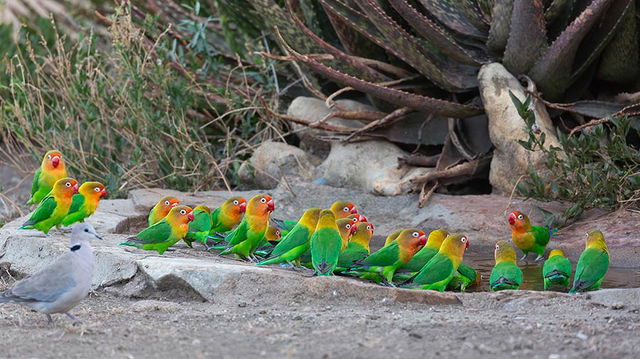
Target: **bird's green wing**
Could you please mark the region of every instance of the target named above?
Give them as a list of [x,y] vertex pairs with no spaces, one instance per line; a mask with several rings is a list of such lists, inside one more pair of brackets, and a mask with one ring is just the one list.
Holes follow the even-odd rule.
[[566,275],[567,277],[571,276],[572,268],[570,261],[566,258],[561,256],[554,256],[545,261],[543,268],[543,278],[549,277],[552,273],[559,272]]
[[345,250],[340,253],[338,261],[338,267],[344,267],[348,268],[354,266],[355,262],[364,258],[368,255],[369,251],[365,247],[358,243],[353,242],[349,242],[348,246]]
[[57,203],[55,199],[52,195],[49,195],[42,200],[37,208],[31,216],[28,221],[23,224],[23,226],[27,226],[32,225],[47,219],[50,218],[54,211],[57,206]]
[[360,262],[363,266],[385,266],[392,265],[398,260],[399,256],[399,247],[397,242],[393,242],[388,245],[384,247],[373,253]]
[[83,205],[85,201],[85,197],[83,195],[79,194],[74,194],[72,198],[72,201],[68,214],[74,213],[80,210],[81,206]]
[[221,210],[221,207],[217,207],[219,208],[214,209],[211,214],[211,229],[212,231],[217,230],[219,231],[218,227],[220,226],[220,220],[219,218]]
[[489,282],[491,286],[501,278],[503,278],[514,285],[520,286],[522,282],[522,272],[519,267],[515,264],[510,262],[502,262],[495,265],[491,273]]
[[428,247],[424,247],[414,255],[409,262],[401,266],[401,271],[408,272],[406,271],[413,272],[417,272],[421,270],[427,262],[437,254],[439,250],[432,248]]
[[334,269],[337,263],[342,244],[342,240],[339,232],[331,228],[322,228],[314,232],[310,245],[313,266],[319,274],[330,274]]
[[310,240],[309,232],[308,228],[301,224],[297,224],[287,235],[280,240],[271,253],[270,257],[276,257],[285,253],[296,247],[303,245]]
[[538,245],[542,246],[546,246],[550,240],[551,233],[549,229],[549,228],[541,226],[532,226],[532,232],[534,233],[535,243]]
[[31,193],[32,196],[38,191],[39,187],[39,181],[41,174],[41,170],[40,168],[35,172],[32,184]]
[[210,215],[206,212],[201,210],[197,210],[194,214],[194,219],[189,225],[189,232],[200,232],[209,231],[211,228],[211,219]]
[[246,240],[249,228],[246,215],[242,220],[240,224],[232,231],[229,234],[225,239],[228,239],[228,246],[230,247],[240,243]]
[[477,273],[475,269],[468,265],[461,262],[458,268],[458,273],[466,278],[471,279],[469,280],[473,281],[476,279]]
[[143,230],[136,235],[136,238],[129,241],[130,242],[145,244],[160,243],[166,241],[170,238],[172,230],[170,225],[166,219],[162,219],[162,220],[151,226]]
[[597,249],[589,248],[584,251],[581,255],[578,262],[573,287],[579,290],[588,288],[602,279],[605,275],[609,266],[609,256],[606,252]]
[[455,269],[450,258],[443,254],[439,253],[433,257],[413,279],[413,283],[418,284],[430,284],[442,281],[451,276]]

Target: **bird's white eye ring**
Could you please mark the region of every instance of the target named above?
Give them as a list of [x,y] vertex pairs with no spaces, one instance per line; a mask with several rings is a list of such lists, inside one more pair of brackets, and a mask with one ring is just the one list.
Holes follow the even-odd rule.
[[170,206],[170,202],[168,200],[163,203],[168,206],[169,204]]
[[369,230],[371,230],[371,226],[369,225],[367,225],[366,229]]
[[234,200],[233,203],[234,205],[238,205],[239,203],[239,201],[238,200]]
[[71,183],[70,182],[66,182],[65,185],[65,186],[70,187],[71,187]]
[[496,243],[495,249],[498,250],[499,249],[499,245],[497,244]]
[[267,202],[266,198],[262,197],[264,198],[261,198],[260,202],[261,200],[261,203],[266,203]]
[[351,225],[347,223],[346,225],[346,229],[350,229],[351,227]]
[[343,210],[345,212],[349,212],[349,208],[348,207],[344,207]]
[[463,236],[463,237],[460,238],[460,241],[463,243],[467,242],[467,238]]
[[524,218],[522,214],[520,214],[519,216],[518,214],[518,219],[521,220]]
[[51,157],[53,156],[49,155],[46,157],[50,160],[53,158]]
[[413,232],[412,235],[414,237],[419,237],[419,233],[417,232]]
[[98,187],[94,187],[94,191],[96,192],[100,192],[102,190]]
[[180,211],[180,214],[185,215],[186,213],[186,209],[185,211],[184,209]]

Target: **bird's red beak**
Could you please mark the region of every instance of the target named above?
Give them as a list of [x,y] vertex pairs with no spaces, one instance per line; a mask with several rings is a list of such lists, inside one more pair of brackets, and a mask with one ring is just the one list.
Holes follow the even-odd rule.
[[466,243],[466,247],[464,248],[468,249],[470,245],[468,240]]
[[359,221],[362,222],[368,222],[367,218],[365,216],[358,214],[359,218]]
[[78,192],[79,187],[77,183],[74,185],[73,184],[73,188],[74,194],[77,194]]
[[275,209],[275,205],[273,200],[269,200],[267,203],[267,209],[269,212],[273,212]]
[[510,225],[515,225],[516,219],[516,215],[513,213],[512,212],[509,216],[508,220]]
[[243,202],[238,205],[241,213],[244,213],[246,210],[246,202]]
[[179,203],[177,202],[172,203],[170,204],[170,208],[176,207]]
[[418,241],[419,239],[418,243],[421,247],[422,246],[426,245],[427,241],[427,239],[426,235],[423,235],[418,238]]
[[352,235],[356,233],[357,231],[357,226],[353,225],[354,226],[351,226],[350,230],[350,234]]
[[101,193],[100,197],[103,198],[105,198],[107,195],[107,193],[105,189],[104,188],[101,192]]
[[188,221],[190,222],[194,220],[194,214],[191,212],[190,211],[187,215]]
[[58,156],[54,156],[51,161],[52,161],[53,168],[57,168],[60,162],[60,158]]
[[354,207],[356,206],[352,207],[350,213],[352,214],[356,214],[358,213],[356,207]]

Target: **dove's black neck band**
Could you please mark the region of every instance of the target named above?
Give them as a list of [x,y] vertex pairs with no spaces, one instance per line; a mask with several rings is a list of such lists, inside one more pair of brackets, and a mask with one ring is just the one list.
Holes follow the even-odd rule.
[[71,251],[74,252],[80,249],[81,247],[81,245],[80,244],[76,244],[71,247],[70,248]]

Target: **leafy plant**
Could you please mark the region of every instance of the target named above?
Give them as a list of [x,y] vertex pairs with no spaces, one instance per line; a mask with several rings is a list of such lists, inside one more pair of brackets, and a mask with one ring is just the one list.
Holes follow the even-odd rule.
[[545,134],[536,130],[534,113],[529,107],[530,95],[523,104],[515,96],[511,95],[512,100],[524,122],[525,130],[528,134],[528,140],[519,143],[529,151],[542,151],[546,159],[545,166],[549,174],[548,180],[543,179],[533,168],[529,168],[529,177],[520,182],[517,189],[520,194],[526,197],[544,200],[560,200],[574,202],[563,214],[565,220],[579,217],[587,209],[595,207],[611,210],[623,207],[640,208],[640,150],[629,142],[631,138],[640,134],[631,124],[638,119],[625,116],[610,118],[579,133],[569,134],[558,131],[560,147],[550,146],[545,147]]

